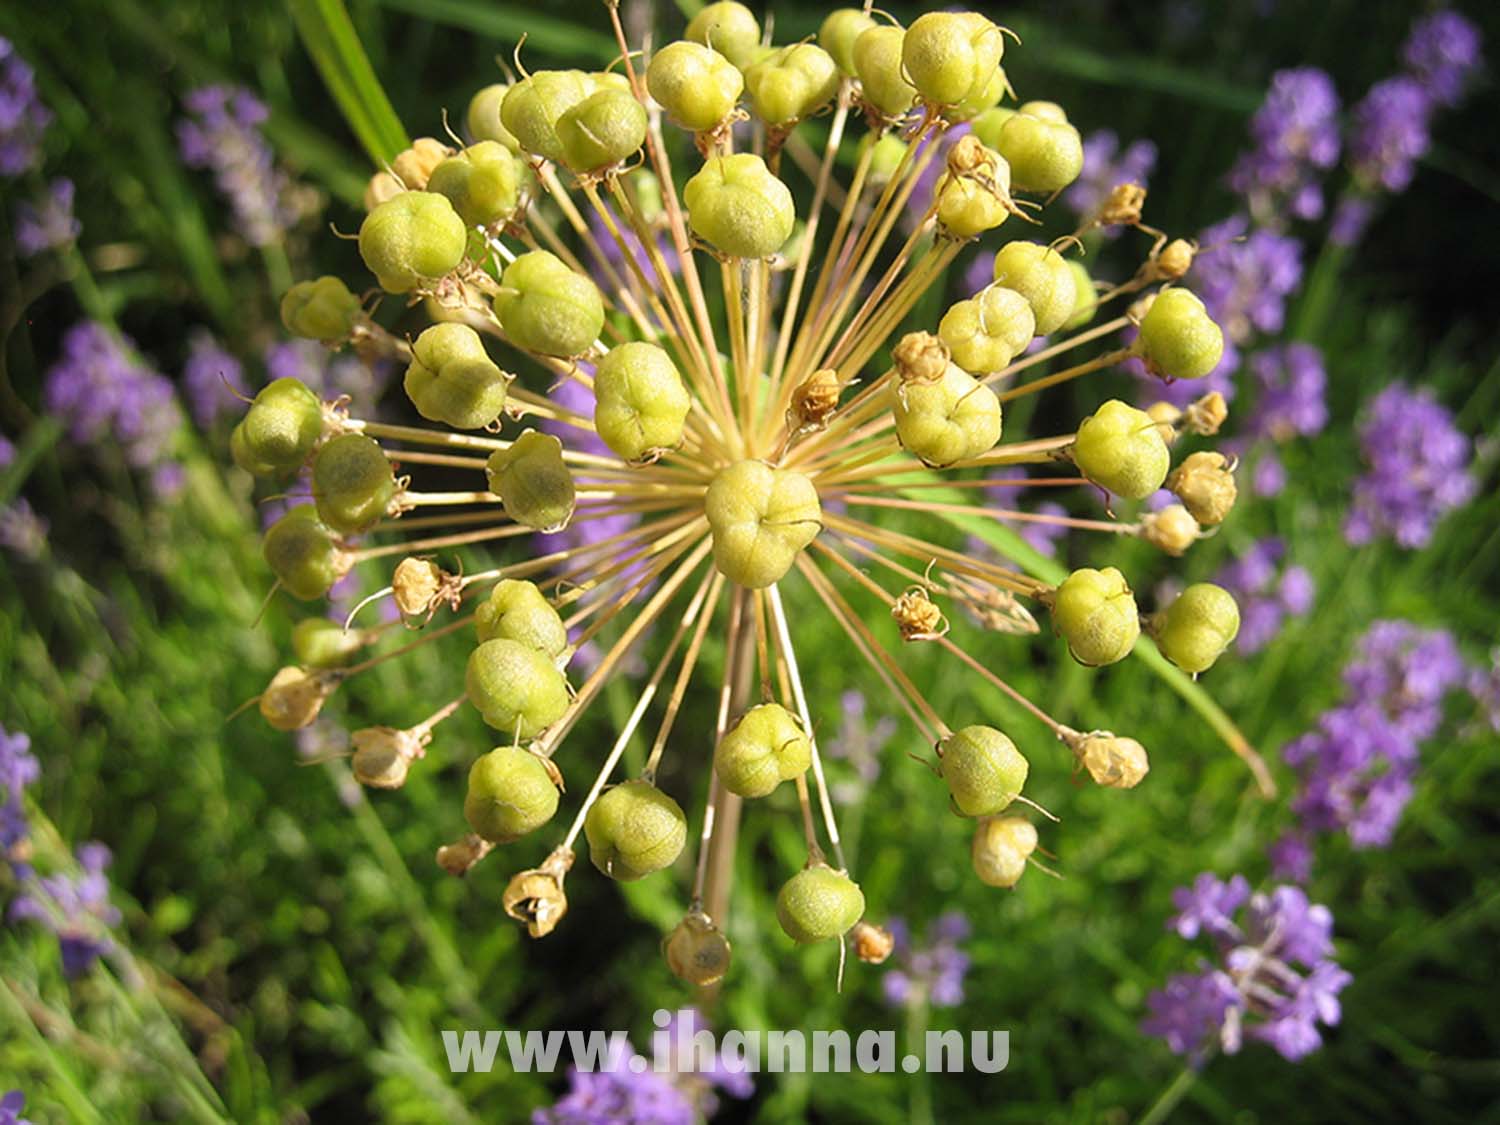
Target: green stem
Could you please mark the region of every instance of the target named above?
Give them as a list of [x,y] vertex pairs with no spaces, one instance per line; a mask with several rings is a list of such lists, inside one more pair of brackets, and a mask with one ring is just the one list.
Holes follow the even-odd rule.
[[1137,1125],[1160,1125],[1175,1109],[1197,1079],[1198,1072],[1190,1066],[1185,1066],[1172,1082],[1165,1088],[1144,1116],[1138,1121]]

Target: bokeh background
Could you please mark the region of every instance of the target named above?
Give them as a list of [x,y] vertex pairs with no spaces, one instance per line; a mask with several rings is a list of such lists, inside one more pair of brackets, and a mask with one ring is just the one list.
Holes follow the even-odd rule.
[[[1219,576],[1258,614],[1258,644],[1240,644],[1200,684],[1264,754],[1279,791],[1268,800],[1204,718],[1142,661],[1092,674],[1029,638],[986,636],[979,653],[1065,722],[1128,731],[1152,750],[1150,778],[1128,794],[1077,785],[1053,758],[1032,784],[1063,823],[1043,835],[1065,879],[1030,874],[1012,894],[982,887],[969,872],[968,829],[938,799],[897,710],[831,627],[799,638],[866,896],[909,925],[908,944],[883,968],[854,965],[837,992],[833,948],[793,949],[771,921],[774,889],[801,858],[794,816],[750,816],[741,843],[733,919],[737,968],[709,1014],[721,1027],[1009,1028],[1012,1060],[1003,1075],[760,1076],[748,1098],[721,1096],[715,1121],[1368,1120],[1475,1121],[1500,1119],[1500,1038],[1491,980],[1500,925],[1496,643],[1500,633],[1496,240],[1500,174],[1493,73],[1479,64],[1453,100],[1405,121],[1411,180],[1366,191],[1368,223],[1330,238],[1330,219],[1356,189],[1349,143],[1380,109],[1356,108],[1375,84],[1408,70],[1402,46],[1426,4],[1058,0],[990,11],[1022,36],[1006,63],[1021,96],[1059,100],[1082,131],[1153,143],[1148,221],[1190,237],[1247,210],[1229,179],[1278,70],[1320,67],[1337,89],[1345,155],[1322,172],[1323,217],[1254,217],[1282,243],[1246,264],[1228,301],[1244,320],[1232,426],[1245,460],[1241,504],[1222,532],[1176,563],[1131,540],[1043,543],[1059,561],[1122,566],[1138,586]],[[615,886],[578,866],[568,920],[534,944],[500,912],[499,892],[520,862],[488,863],[460,882],[431,862],[435,848],[462,830],[458,804],[469,754],[489,741],[476,715],[458,717],[401,793],[364,795],[340,757],[339,719],[401,723],[434,707],[464,657],[460,640],[356,683],[312,732],[293,740],[233,711],[274,673],[300,607],[271,602],[250,481],[230,465],[225,444],[237,408],[217,374],[248,390],[283,372],[371,398],[382,390],[366,373],[285,340],[274,301],[294,277],[359,274],[355,250],[327,230],[354,231],[371,162],[315,63],[335,1],[72,0],[0,11],[7,169],[1,183],[0,709],[7,858],[0,866],[0,1092],[22,1090],[31,1121],[521,1121],[567,1094],[566,1075],[450,1075],[439,1028],[626,1028],[643,1047],[654,1010],[695,1002],[655,951],[682,908],[682,878]],[[1174,890],[1206,871],[1266,889],[1295,877],[1333,914],[1334,957],[1353,976],[1323,1047],[1296,1063],[1259,1041],[1191,1067],[1141,1027],[1151,992],[1214,953],[1168,927]],[[604,66],[615,53],[602,5],[481,0],[349,0],[350,24],[409,134],[439,134],[526,32],[528,65]],[[1378,832],[1335,822],[1310,830],[1307,777],[1281,754],[1332,709],[1360,703],[1387,715],[1412,791]],[[1326,423],[1257,428],[1284,367],[1318,363],[1326,374]],[[913,648],[902,659],[939,708],[1021,724],[1005,703]],[[687,711],[666,783],[702,799],[691,733],[712,728],[703,694]],[[634,680],[622,676],[572,740],[601,751],[633,702]],[[778,43],[815,33],[822,10],[776,2]],[[633,24],[678,34],[686,1],[628,7]],[[1077,419],[1105,389],[1091,379],[1047,408]],[[1493,54],[1500,26],[1491,5],[1458,5]],[[1123,278],[1145,247],[1131,234],[1099,254]],[[916,317],[932,321],[961,288],[967,256]],[[197,93],[214,85],[249,90],[267,114]],[[1114,394],[1144,394],[1124,373],[1104,376]],[[1418,634],[1369,632],[1379,620],[1406,621]],[[1381,517],[1360,535],[1358,498]],[[1396,384],[1425,398],[1376,398]],[[1328,741],[1365,737],[1335,723]]]

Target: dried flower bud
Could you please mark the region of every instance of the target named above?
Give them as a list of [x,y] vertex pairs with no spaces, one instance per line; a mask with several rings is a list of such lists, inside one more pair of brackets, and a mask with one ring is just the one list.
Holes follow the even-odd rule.
[[550,252],[539,250],[520,255],[503,270],[500,289],[494,297],[494,309],[508,338],[519,347],[544,355],[570,357],[585,353],[598,337],[604,322],[604,307],[598,288],[588,277],[576,272]]
[[519,140],[501,123],[501,105],[510,88],[508,84],[497,83],[483,87],[472,98],[468,106],[465,119],[468,133],[473,142],[491,141],[498,142],[514,153],[520,151]]
[[452,150],[443,142],[431,137],[422,137],[415,139],[409,148],[398,154],[391,164],[391,170],[408,191],[421,191],[425,189],[433,169],[443,160],[450,155]]
[[572,517],[576,499],[576,490],[571,473],[563,459],[562,443],[557,437],[528,429],[516,438],[509,448],[492,453],[486,463],[486,474],[490,490],[500,496],[507,516],[516,522],[543,532],[559,531]]
[[764,259],[778,253],[792,233],[796,217],[795,203],[787,186],[768,169],[763,159],[752,153],[711,157],[684,186],[683,198],[693,232],[729,258]]
[[525,923],[531,938],[543,937],[551,932],[567,911],[567,901],[564,891],[564,879],[575,858],[572,849],[561,847],[549,855],[541,867],[524,871],[513,877],[502,896],[502,905],[508,916]]
[[714,757],[714,767],[721,783],[731,792],[747,799],[768,796],[781,782],[801,776],[811,764],[811,743],[796,716],[777,703],[765,703],[752,708],[742,716],[717,744]]
[[318,515],[331,528],[345,536],[367,530],[387,514],[399,489],[391,463],[375,440],[362,433],[345,433],[331,439],[319,449],[313,464],[311,485]]
[[475,761],[469,772],[467,793],[464,804],[464,815],[474,833],[493,843],[510,843],[542,826],[554,815],[558,806],[558,790],[547,767],[539,757],[522,748],[512,746],[495,748]]
[[1146,414],[1155,422],[1164,442],[1170,447],[1179,437],[1177,426],[1184,412],[1170,402],[1162,401],[1153,404],[1146,409]]
[[424,755],[431,736],[426,729],[398,730],[385,725],[356,730],[350,737],[354,748],[351,765],[355,779],[362,785],[373,788],[394,789],[404,785],[411,763]]
[[1213,391],[1190,404],[1185,412],[1184,419],[1187,429],[1200,436],[1214,436],[1219,432],[1228,416],[1228,407],[1223,395],[1217,391]]
[[864,30],[854,41],[852,56],[855,72],[860,81],[864,100],[887,118],[899,118],[909,111],[917,97],[916,88],[908,81],[902,66],[901,55],[904,33],[901,28],[882,24]]
[[979,456],[994,447],[1002,433],[1002,409],[995,392],[951,362],[942,378],[935,382],[908,381],[892,388],[891,399],[897,434],[902,446],[930,465],[940,467]]
[[684,33],[684,38],[693,42],[706,44],[724,56],[737,67],[744,68],[750,64],[761,41],[760,25],[750,9],[734,0],[721,0],[703,7],[689,22]]
[[715,984],[727,974],[731,960],[731,947],[728,940],[705,912],[696,910],[688,912],[673,930],[662,940],[662,952],[671,972],[685,982],[701,987]]
[[448,873],[458,877],[465,876],[471,869],[494,849],[494,844],[481,838],[475,834],[470,833],[452,844],[440,846],[436,854],[437,863]]
[[246,471],[258,476],[280,476],[292,473],[301,468],[315,448],[323,430],[323,405],[314,393],[298,380],[287,377],[275,380],[258,392],[245,416],[235,428],[231,437],[231,452],[236,463]]
[[931,599],[923,587],[912,587],[904,592],[895,600],[891,612],[892,617],[897,623],[903,640],[909,642],[935,639],[945,634],[948,627],[942,611]]
[[681,853],[686,841],[687,826],[685,814],[674,799],[647,781],[632,780],[606,790],[588,811],[584,826],[592,862],[603,874],[620,881],[634,881],[671,865]]
[[1160,510],[1143,515],[1140,522],[1140,538],[1173,557],[1181,556],[1200,536],[1200,526],[1186,508],[1179,504],[1172,504]]
[[292,335],[331,344],[346,340],[362,313],[360,301],[340,278],[326,274],[315,279],[301,281],[290,287],[282,297],[279,308],[282,323]]
[[292,632],[292,650],[299,664],[312,668],[335,668],[345,663],[371,640],[370,635],[361,630],[346,630],[340,623],[325,617],[309,617],[298,622]]
[[936,382],[942,379],[950,366],[951,356],[948,346],[940,337],[926,332],[915,332],[904,335],[892,350],[893,366],[903,383],[922,382]]
[[777,897],[777,916],[783,931],[798,944],[808,944],[841,937],[859,921],[865,910],[864,896],[858,885],[847,874],[818,863],[801,870],[783,885]]
[[895,949],[895,939],[891,931],[862,919],[854,927],[850,934],[852,946],[856,956],[861,962],[877,965],[884,963]]
[[759,460],[743,460],[718,471],[705,495],[705,512],[711,528],[715,563],[727,579],[745,588],[760,589],[776,583],[788,572],[799,554],[821,531],[821,508],[815,487],[807,476],[795,471],[774,468]]
[[1200,451],[1189,455],[1166,479],[1166,487],[1178,497],[1193,517],[1206,526],[1215,526],[1222,522],[1232,509],[1237,497],[1237,489],[1231,464],[1220,452]]
[[526,580],[503,579],[494,586],[488,599],[476,609],[475,621],[478,638],[481,643],[496,639],[506,639],[518,642],[541,653],[550,660],[557,661],[568,648],[567,632],[561,617],[536,584]]
[[300,505],[290,510],[267,530],[263,542],[263,556],[285,590],[303,601],[321,597],[352,568],[353,557],[342,548],[335,534],[319,519],[317,511],[312,505]]
[[1012,803],[1021,792],[1029,771],[1029,764],[1010,738],[995,728],[982,725],[971,725],[951,734],[938,745],[940,775],[947,784],[955,811],[966,817],[988,816],[1000,812]]
[[342,680],[342,675],[336,671],[312,670],[294,666],[285,666],[278,671],[259,699],[259,710],[269,725],[278,731],[289,732],[305,728],[315,721],[323,706]]
[[978,95],[989,88],[1003,55],[1004,43],[1000,30],[987,18],[972,12],[928,12],[916,19],[903,37],[901,60],[911,82],[926,101],[935,105],[953,105]]
[[394,601],[404,617],[413,617],[429,612],[444,593],[451,587],[454,577],[427,558],[407,556],[398,563],[393,574],[392,587]]
[[421,417],[462,429],[480,429],[494,424],[504,408],[511,378],[490,359],[477,332],[465,323],[440,323],[425,329],[412,344],[412,359],[404,376],[403,387]]
[[1034,242],[1016,240],[1006,244],[997,254],[994,263],[994,279],[998,285],[1017,291],[1029,302],[1035,318],[1035,332],[1040,335],[1047,335],[1057,330],[1073,315],[1077,302],[1075,277],[1065,258],[1055,250]]
[[1039,843],[1035,827],[1026,819],[1014,816],[985,818],[977,825],[971,848],[972,864],[977,875],[986,885],[1008,889],[1013,888],[1024,874],[1028,859]]
[[[1083,151],[1081,137],[1077,129],[1065,120],[1028,112],[1028,106],[1024,106],[1005,121],[996,140],[995,149],[1009,163],[1012,183],[1019,190],[1050,194],[1061,190],[1077,179],[1083,169]],[[1049,105],[1053,103],[1028,103],[1029,106]]]
[[1165,479],[1170,465],[1170,454],[1155,422],[1146,413],[1119,400],[1109,400],[1080,424],[1071,452],[1075,464],[1090,481],[1123,498],[1139,500],[1156,491]]
[[401,194],[407,189],[396,176],[387,171],[380,171],[373,174],[369,180],[362,198],[362,206],[367,213],[376,209],[380,204]]
[[697,132],[708,132],[717,128],[726,121],[732,112],[744,87],[744,76],[725,56],[704,44],[681,40],[666,45],[652,56],[646,75],[648,91],[675,123]]
[[1142,185],[1131,182],[1114,185],[1100,210],[1098,220],[1103,225],[1136,225],[1141,221],[1144,203],[1148,193]]
[[1223,333],[1207,312],[1201,300],[1185,289],[1171,288],[1160,291],[1141,321],[1137,344],[1148,369],[1154,374],[1165,378],[1188,379],[1206,376],[1217,367],[1223,355]]
[[462,220],[471,227],[493,227],[509,221],[518,207],[526,169],[521,159],[499,141],[488,140],[478,142],[435,166],[426,189],[446,197]]
[[606,87],[596,91],[565,111],[557,120],[556,131],[563,153],[563,163],[574,172],[595,172],[621,163],[639,150],[646,137],[648,118],[646,109],[630,90]]
[[542,653],[517,641],[506,639],[494,639],[480,644],[468,658],[465,679],[467,696],[489,726],[521,740],[531,740],[563,716],[569,704],[569,694],[563,673]]
[[878,25],[873,17],[861,9],[853,8],[835,9],[825,17],[818,34],[818,43],[827,51],[843,74],[852,77],[856,74],[854,62],[854,43],[864,31]]
[[825,428],[828,420],[837,408],[840,394],[842,389],[837,370],[830,368],[816,370],[804,379],[793,389],[789,413],[789,424],[795,432],[808,432]]
[[1192,266],[1196,251],[1194,245],[1190,242],[1180,238],[1169,241],[1155,258],[1155,275],[1163,279],[1175,281],[1184,276]]
[[939,324],[938,335],[950,351],[954,363],[972,375],[982,375],[1000,371],[1025,349],[1035,334],[1035,319],[1030,304],[1019,292],[996,284],[982,290],[972,298],[957,302],[945,313]]
[[366,217],[360,227],[358,245],[361,258],[387,292],[404,293],[426,286],[452,272],[463,259],[467,248],[468,230],[445,196],[425,191],[406,191],[376,206]]
[[1134,739],[1115,736],[1111,731],[1096,731],[1081,737],[1073,747],[1075,755],[1097,785],[1110,788],[1133,789],[1144,777],[1149,769],[1147,753],[1142,745]]
[[639,462],[680,444],[692,400],[672,359],[661,346],[643,342],[627,342],[613,347],[597,365],[594,386],[595,395],[594,422],[599,437],[615,454],[628,461]]
[[1121,572],[1112,566],[1101,570],[1082,568],[1073,572],[1055,591],[1052,608],[1054,630],[1067,641],[1071,655],[1085,666],[1100,666],[1115,663],[1130,653],[1140,632],[1138,609],[1132,593]]
[[806,42],[780,48],[744,69],[744,81],[753,111],[761,120],[772,126],[786,126],[811,115],[830,101],[838,90],[839,68],[831,54],[819,46]]
[[1163,655],[1184,671],[1194,675],[1209,669],[1233,641],[1238,632],[1240,621],[1238,607],[1231,595],[1221,587],[1208,583],[1198,583],[1188,587],[1167,609],[1153,616],[1150,625],[1156,641]]

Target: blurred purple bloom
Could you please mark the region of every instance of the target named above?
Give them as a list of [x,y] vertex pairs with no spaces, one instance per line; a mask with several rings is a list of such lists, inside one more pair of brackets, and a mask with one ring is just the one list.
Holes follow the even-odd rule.
[[23,1092],[17,1089],[9,1091],[0,1097],[0,1125],[32,1125],[29,1119],[23,1118],[19,1115],[24,1108],[25,1098]]
[[304,339],[278,341],[265,349],[263,360],[268,382],[287,377],[301,380],[319,397],[328,400],[346,396],[363,409],[372,410],[386,388],[393,374],[391,366],[381,360],[370,366],[353,354],[335,354],[318,342]]
[[[1081,219],[1094,215],[1107,200],[1114,187],[1124,183],[1134,183],[1146,188],[1157,159],[1157,147],[1147,139],[1135,140],[1121,151],[1118,134],[1108,129],[1091,133],[1083,142],[1083,170],[1078,179],[1063,192],[1062,202]],[[1119,228],[1104,228],[1107,234]]]
[[880,754],[896,734],[897,724],[891,716],[885,715],[872,722],[869,717],[866,697],[856,689],[843,692],[840,698],[841,717],[837,736],[822,747],[828,757],[845,759],[852,765],[857,778],[832,783],[834,795],[842,803],[854,802],[878,779],[881,769]]
[[25,497],[18,497],[7,505],[0,505],[0,548],[27,559],[39,559],[45,550],[49,528],[48,521],[37,515]]
[[80,870],[77,875],[65,873],[28,879],[11,905],[9,914],[13,920],[31,920],[57,933],[65,975],[79,977],[90,968],[96,959],[115,948],[107,930],[121,922],[120,911],[109,903],[109,884],[105,871],[112,859],[109,849],[101,843],[91,842],[80,846],[76,853]]
[[41,138],[52,119],[52,114],[42,102],[36,87],[34,70],[17,52],[9,40],[0,35],[0,176],[15,177],[34,168],[39,160]]
[[1252,489],[1255,495],[1265,498],[1277,496],[1285,489],[1288,479],[1285,467],[1275,448],[1265,448],[1257,456],[1252,469],[1251,478]]
[[1273,877],[1297,883],[1305,883],[1310,877],[1314,857],[1310,842],[1305,836],[1295,832],[1288,832],[1270,845],[1268,852]]
[[246,89],[215,85],[196,89],[185,100],[190,116],[179,121],[177,131],[180,151],[187,166],[212,170],[220,192],[228,199],[241,235],[253,246],[275,244],[298,217],[287,201],[288,184],[259,128],[268,116],[267,108]]
[[4,803],[0,805],[0,859],[9,854],[12,847],[27,836],[28,827],[22,802],[22,791],[40,776],[39,764],[30,749],[31,745],[29,736],[22,732],[10,733],[0,726],[0,788],[3,792]]
[[[580,379],[563,376],[549,393],[553,403],[578,419],[543,419],[538,428],[558,437],[569,450],[605,456],[614,456],[592,426],[595,402],[593,390]],[[533,539],[539,552],[546,554],[592,545],[629,531],[639,522],[634,514],[592,515],[589,510],[589,502],[582,502],[575,518],[563,529],[555,533],[534,535]],[[616,547],[611,554],[617,557],[632,549],[627,542]],[[592,376],[592,366],[580,364],[585,375]]]
[[1201,873],[1192,885],[1175,889],[1172,895],[1173,904],[1178,911],[1167,924],[1182,937],[1191,941],[1201,932],[1218,938],[1237,933],[1233,920],[1234,913],[1248,900],[1250,893],[1248,882],[1242,875],[1236,875],[1223,883],[1210,873]]
[[1173,1053],[1201,1061],[1223,1029],[1227,1015],[1241,1004],[1241,998],[1228,975],[1217,969],[1205,969],[1197,974],[1175,974],[1169,978],[1164,988],[1152,992],[1147,998],[1149,1014],[1140,1027],[1144,1033],[1163,1039]]
[[1391,192],[1403,191],[1413,178],[1416,162],[1430,146],[1429,122],[1433,105],[1422,85],[1416,79],[1402,75],[1378,82],[1353,110],[1348,159],[1353,175],[1367,190],[1380,189]]
[[955,1007],[965,999],[963,985],[971,960],[960,947],[970,934],[971,926],[964,912],[953,910],[944,913],[929,926],[923,945],[914,944],[905,919],[892,918],[887,925],[895,940],[895,961],[882,978],[883,991],[888,1004],[898,1007],[925,1001],[936,1007]]
[[1330,223],[1328,237],[1335,245],[1352,246],[1361,240],[1374,214],[1374,202],[1366,195],[1346,195],[1338,202]]
[[[620,235],[620,241],[611,235],[603,218],[596,212],[591,213],[588,220],[591,232],[605,262],[633,289],[634,283],[634,272],[627,263],[632,259],[642,272],[650,288],[660,290],[662,282],[641,238],[629,224],[623,223],[611,212],[611,218]],[[669,273],[676,275],[679,265],[676,250],[669,236],[664,232],[655,236],[657,249]],[[601,268],[593,273],[597,283],[607,289],[613,288],[608,269]]]
[[1470,671],[1465,687],[1473,697],[1480,710],[1481,719],[1495,732],[1500,732],[1500,648],[1491,650],[1489,667],[1477,666]]
[[1351,544],[1362,545],[1381,535],[1391,535],[1399,545],[1409,549],[1426,545],[1443,514],[1470,501],[1477,485],[1469,470],[1470,441],[1454,426],[1452,415],[1425,389],[1414,391],[1400,382],[1383,389],[1371,403],[1359,428],[1360,445],[1368,469],[1354,484],[1352,509],[1344,525],[1345,536]]
[[1302,281],[1302,245],[1297,239],[1262,228],[1252,229],[1245,215],[1236,215],[1204,230],[1197,241],[1205,248],[1196,256],[1187,280],[1190,288],[1202,299],[1209,313],[1225,332],[1226,341],[1242,346],[1256,333],[1276,334],[1283,326],[1286,301],[1296,290]]
[[1433,101],[1442,105],[1452,105],[1458,102],[1469,79],[1481,64],[1481,36],[1474,24],[1453,9],[1443,9],[1422,18],[1413,25],[1403,49],[1402,58],[1409,72],[1420,81]]
[[3,435],[0,435],[0,470],[7,468],[14,462],[15,454],[15,448],[12,442]]
[[17,203],[14,236],[15,245],[22,256],[36,256],[46,252],[64,250],[76,240],[82,228],[73,211],[75,191],[73,182],[65,177],[52,180],[40,202],[36,204],[24,201]]
[[1315,590],[1312,578],[1304,568],[1293,566],[1283,568],[1285,549],[1284,543],[1274,537],[1255,542],[1249,550],[1221,568],[1213,581],[1229,591],[1240,605],[1241,623],[1236,645],[1247,654],[1259,651],[1274,640],[1289,615],[1294,617],[1306,613],[1311,606]]
[[189,336],[189,355],[184,365],[182,379],[184,393],[192,415],[200,428],[209,429],[223,416],[241,405],[238,395],[243,381],[243,368],[238,359],[226,350],[209,330],[197,327]]
[[1240,156],[1229,176],[1230,188],[1249,199],[1288,203],[1296,218],[1315,219],[1322,213],[1321,175],[1336,163],[1339,151],[1339,100],[1331,77],[1322,70],[1310,67],[1282,70],[1273,74],[1266,98],[1250,121],[1252,148]]
[[1313,436],[1322,431],[1329,417],[1325,399],[1327,378],[1321,351],[1315,346],[1303,343],[1289,343],[1271,347],[1254,355],[1248,363],[1258,392],[1250,417],[1249,427],[1254,436],[1284,442],[1298,436]]

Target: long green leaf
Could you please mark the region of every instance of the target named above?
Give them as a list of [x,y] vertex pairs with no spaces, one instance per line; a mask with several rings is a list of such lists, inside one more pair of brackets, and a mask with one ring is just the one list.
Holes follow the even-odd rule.
[[535,10],[519,6],[514,9],[488,0],[378,0],[383,6],[501,40],[513,45],[525,34],[528,47],[565,56],[575,65],[590,60],[603,64],[611,62],[620,52],[613,36],[581,26],[573,21],[549,17]]
[[388,163],[410,144],[409,138],[370,63],[342,0],[288,0],[288,5],[303,43],[354,134],[376,164]]

